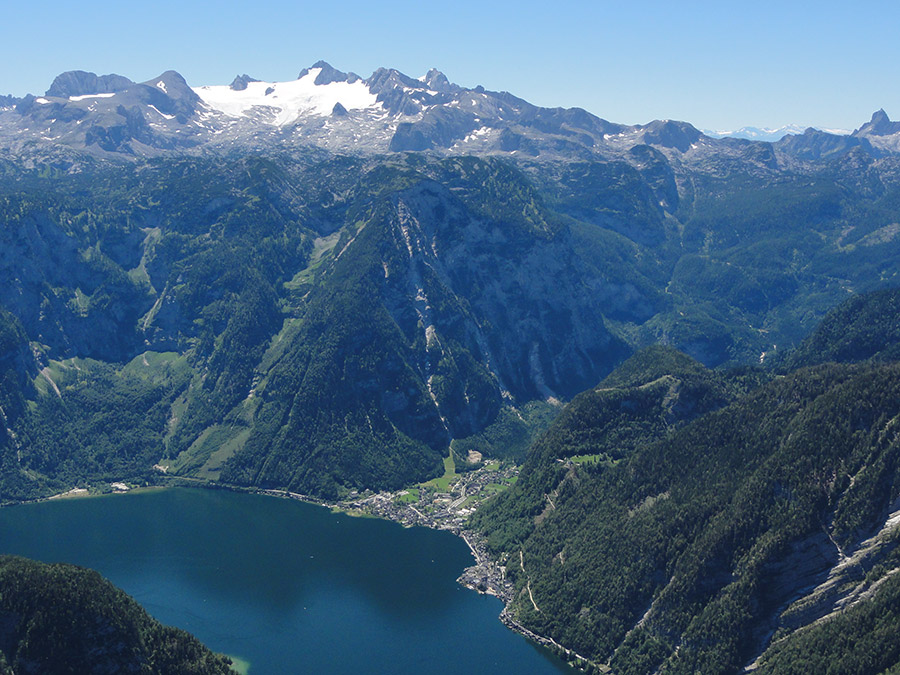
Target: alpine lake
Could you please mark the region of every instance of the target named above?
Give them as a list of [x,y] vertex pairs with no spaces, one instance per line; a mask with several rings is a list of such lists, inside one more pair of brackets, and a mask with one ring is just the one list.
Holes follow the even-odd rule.
[[0,551],[48,562],[67,562],[95,569],[138,601],[159,621],[190,631],[213,650],[230,655],[239,671],[256,675],[290,673],[573,673],[573,669],[548,651],[504,627],[497,618],[503,606],[497,598],[480,595],[457,584],[456,579],[474,560],[464,541],[449,533],[369,518],[351,517],[313,504],[259,495],[214,490],[174,488],[98,497],[55,500],[0,509]]

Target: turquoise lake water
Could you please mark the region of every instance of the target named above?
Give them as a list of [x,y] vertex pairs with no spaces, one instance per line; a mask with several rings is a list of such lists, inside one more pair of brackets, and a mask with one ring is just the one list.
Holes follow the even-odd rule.
[[46,502],[0,509],[0,552],[21,555],[48,562],[68,562],[96,569],[142,604],[157,620],[189,630],[209,647],[249,662],[251,675],[291,673],[567,673],[576,672],[543,649],[505,628],[497,619],[503,605],[495,598],[479,595],[458,585],[454,580],[473,560],[464,541],[448,533],[419,528],[406,529],[392,522],[351,517],[305,503],[255,495],[209,490],[172,489],[134,494]]

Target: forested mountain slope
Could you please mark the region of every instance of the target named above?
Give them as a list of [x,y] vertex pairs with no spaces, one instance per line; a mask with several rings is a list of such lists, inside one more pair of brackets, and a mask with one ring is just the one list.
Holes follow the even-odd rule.
[[784,367],[788,369],[830,362],[852,363],[870,359],[878,361],[900,361],[900,289],[890,288],[856,296],[843,303],[828,313],[817,328],[794,350],[784,357]]
[[113,161],[77,154],[63,161],[0,162],[0,305],[19,321],[30,357],[13,367],[28,404],[10,428],[17,437],[15,466],[7,464],[3,474],[28,481],[0,498],[19,499],[82,483],[124,479],[151,480],[158,468],[199,479],[279,487],[333,496],[354,488],[399,487],[439,473],[450,442],[474,437],[533,402],[566,400],[600,380],[635,349],[656,343],[670,344],[709,366],[759,363],[803,338],[818,318],[849,293],[888,285],[900,272],[894,251],[900,181],[896,157],[846,154],[796,169],[766,163],[746,143],[691,163],[664,145],[635,145],[618,158],[553,162],[409,154],[343,158],[318,149]]
[[[684,377],[685,361],[652,351],[634,357],[596,389],[576,397],[532,450],[515,487],[486,506],[475,516],[495,552],[506,557],[508,574],[516,583],[515,613],[527,626],[620,673],[736,673],[755,661],[766,672],[808,672],[810,651],[843,635],[856,635],[824,651],[839,664],[866,664],[845,672],[879,672],[896,664],[900,618],[893,604],[900,516],[900,364],[895,362],[852,365],[825,364],[774,377],[748,372],[718,375],[732,386],[731,402],[705,397],[715,405],[698,409],[693,421],[661,427],[648,422],[667,410],[664,404],[635,406],[635,398],[654,388],[662,371],[674,380]],[[862,301],[871,307],[870,321],[897,321],[888,294],[873,294]],[[854,298],[824,324],[834,328],[835,316],[856,317],[846,309],[861,303]],[[846,612],[838,623],[814,621]],[[863,636],[851,617],[872,628]],[[606,421],[616,415],[625,419],[611,426]],[[577,461],[596,452],[598,461]],[[637,359],[653,364],[641,372]]]
[[211,652],[185,631],[164,626],[152,618],[133,600],[95,572],[67,564],[46,564],[12,556],[0,556],[0,674],[21,675],[44,673],[121,673],[164,674],[179,673],[199,675],[232,673],[229,659]]

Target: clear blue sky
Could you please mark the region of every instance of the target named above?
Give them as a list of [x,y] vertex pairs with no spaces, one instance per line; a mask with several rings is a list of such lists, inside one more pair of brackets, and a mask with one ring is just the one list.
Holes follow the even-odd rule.
[[686,120],[700,128],[720,129],[793,123],[853,129],[869,119],[871,113],[882,106],[893,119],[900,118],[900,2],[874,1],[853,7],[850,2],[728,2],[581,0],[510,1],[470,0],[433,4],[405,0],[359,1],[258,0],[254,2],[159,0],[151,2],[34,0],[7,4],[0,16],[0,94],[44,93],[57,73],[75,69],[121,74],[141,82],[169,69],[178,70],[192,85],[229,83],[238,72],[266,80],[294,79],[302,68],[320,59],[365,77],[379,66],[394,67],[414,77],[435,66],[460,85],[508,91],[541,106],[581,107],[615,122],[642,123],[658,118]]

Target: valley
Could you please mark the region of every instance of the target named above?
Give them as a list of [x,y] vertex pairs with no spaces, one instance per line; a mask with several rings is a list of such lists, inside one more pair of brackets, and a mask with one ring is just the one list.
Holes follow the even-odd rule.
[[[597,673],[796,672],[827,644],[834,663],[865,662],[870,673],[896,667],[897,500],[900,496],[898,437],[900,126],[881,111],[848,135],[811,129],[770,142],[706,136],[686,122],[612,123],[578,109],[540,108],[509,94],[456,86],[437,70],[418,80],[385,68],[364,79],[318,62],[290,82],[264,82],[242,74],[229,86],[191,86],[174,70],[142,83],[78,71],[61,74],[44,96],[15,99],[0,112],[0,503],[11,507],[56,496],[184,485],[218,488],[197,499],[252,492],[329,505],[340,511],[458,533],[476,560],[460,581],[504,600],[504,623]],[[855,644],[836,644],[833,635],[856,630]]]

